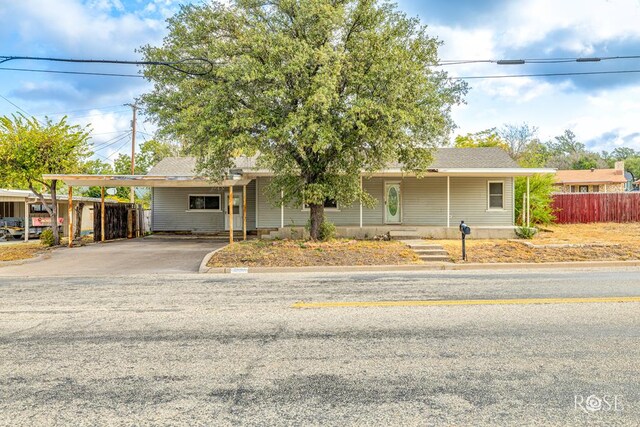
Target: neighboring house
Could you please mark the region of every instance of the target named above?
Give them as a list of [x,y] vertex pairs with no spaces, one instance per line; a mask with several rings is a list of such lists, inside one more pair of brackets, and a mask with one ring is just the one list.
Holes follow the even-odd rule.
[[[393,164],[378,173],[362,176],[362,187],[379,202],[372,208],[364,207],[358,202],[346,207],[327,200],[325,212],[327,219],[335,224],[341,236],[370,237],[389,232],[399,235],[416,235],[438,237],[459,237],[458,224],[463,220],[472,227],[474,237],[504,237],[513,235],[515,222],[514,177],[545,173],[555,173],[555,169],[534,169],[520,168],[501,148],[440,148],[435,154],[434,161],[422,179],[401,170],[401,164]],[[125,186],[152,187],[152,232],[223,233],[230,228],[230,220],[235,231],[243,230],[246,219],[246,231],[283,236],[290,234],[292,228],[301,231],[309,219],[309,210],[304,206],[287,206],[267,199],[265,189],[273,173],[258,168],[254,158],[238,158],[232,176],[222,182],[212,183],[195,175],[195,158],[165,158],[143,176],[47,175],[48,179],[57,178],[70,185]],[[229,190],[232,190],[232,215],[229,214]]]
[[613,169],[568,170],[557,170],[555,177],[555,184],[559,192],[564,193],[606,193],[625,192],[628,181],[624,171],[624,162],[616,162]]
[[[28,218],[30,228],[30,237],[37,237],[44,228],[48,228],[51,223],[49,215],[44,208],[37,197],[30,190],[22,190],[0,189],[0,218],[20,218],[23,227]],[[81,202],[85,203],[82,214],[82,234],[89,234],[93,232],[93,203],[100,203],[100,199],[84,197],[73,197],[74,203]],[[67,235],[67,227],[66,227],[68,216],[68,199],[67,195],[57,194],[58,208],[58,224],[62,226],[63,237]],[[45,199],[50,203],[50,196],[45,194]]]

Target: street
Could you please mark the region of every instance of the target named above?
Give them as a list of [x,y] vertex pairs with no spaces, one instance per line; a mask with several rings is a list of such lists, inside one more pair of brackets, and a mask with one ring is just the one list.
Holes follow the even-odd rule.
[[[417,425],[640,425],[640,301],[573,303],[571,298],[640,297],[640,268],[614,270],[544,270],[488,272],[353,273],[257,275],[148,275],[101,277],[0,277],[0,425]],[[522,299],[565,298],[567,303],[540,304],[421,306],[399,305],[387,307],[363,306],[292,308],[298,302],[347,302]]]

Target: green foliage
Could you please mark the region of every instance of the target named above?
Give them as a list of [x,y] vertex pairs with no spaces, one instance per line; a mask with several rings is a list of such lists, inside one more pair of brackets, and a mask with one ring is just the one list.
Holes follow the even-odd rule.
[[45,246],[50,247],[54,245],[54,239],[53,232],[51,228],[45,228],[41,233],[39,239],[40,237],[40,243]]
[[[200,171],[214,181],[220,180],[240,155],[257,156],[260,167],[275,171],[269,193],[274,203],[279,203],[282,190],[286,204],[310,204],[313,222],[323,217],[322,201],[330,197],[346,207],[359,199],[372,204],[374,199],[360,192],[360,172],[377,172],[389,162],[400,161],[408,171],[424,172],[431,162],[433,149],[445,142],[453,125],[450,115],[451,106],[461,101],[466,89],[465,82],[448,80],[444,71],[436,67],[439,41],[429,35],[416,18],[407,18],[390,3],[365,0],[316,0],[267,2],[248,0],[235,0],[228,4],[188,5],[168,21],[169,33],[161,47],[144,46],[141,50],[147,61],[174,61],[182,58],[205,57],[215,64],[211,74],[199,77],[187,76],[168,67],[148,67],[144,74],[154,85],[154,90],[142,97],[148,111],[158,124],[162,134],[184,141],[186,150],[197,157]],[[193,67],[193,71],[202,71],[202,67],[185,63],[183,67]]]
[[[552,198],[552,194],[555,190],[554,185],[554,175],[550,174],[536,175],[530,177],[530,222],[534,225],[538,224],[545,225],[552,223],[555,219],[553,209],[551,206]],[[523,195],[526,194],[526,177],[518,177],[515,182],[515,201],[516,217],[517,223],[525,225],[524,216],[525,212],[522,208],[523,200]]]
[[[66,116],[56,123],[47,118],[42,123],[34,117],[30,118],[20,114],[0,117],[0,177],[0,182],[4,186],[12,186],[18,188],[25,186],[32,190],[38,196],[55,223],[57,215],[56,198],[57,181],[44,179],[42,175],[51,174],[71,174],[81,172],[83,162],[90,154],[87,142],[89,135],[88,129],[75,125],[68,125]],[[52,195],[52,206],[45,204],[43,196],[44,191]],[[54,244],[59,244],[58,228],[54,228]]]
[[474,133],[468,133],[464,136],[460,135],[456,136],[454,142],[454,146],[458,148],[492,147],[497,147],[502,148],[507,152],[507,145],[499,136],[495,128],[489,129]]
[[[103,175],[108,175],[114,173],[113,168],[110,164],[101,160],[97,159],[93,159],[84,162],[81,166],[81,172],[86,174]],[[88,188],[82,192],[82,195],[86,197],[92,197],[99,198],[101,195],[101,188],[97,186],[88,187]]]
[[[325,241],[331,240],[335,238],[337,232],[335,224],[325,219],[324,219],[320,225],[319,230],[318,240]],[[305,227],[307,231],[310,231],[311,225],[311,220],[308,221]]]
[[532,239],[537,233],[537,229],[533,227],[528,227],[522,226],[524,227],[517,227],[515,231],[516,235],[520,238],[525,239]]

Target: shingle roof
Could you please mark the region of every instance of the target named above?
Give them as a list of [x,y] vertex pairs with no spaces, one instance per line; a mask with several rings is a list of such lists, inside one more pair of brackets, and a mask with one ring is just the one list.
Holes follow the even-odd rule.
[[558,170],[555,176],[555,180],[556,184],[563,184],[594,183],[626,183],[627,181],[622,170],[612,169],[593,169],[591,170]]
[[[430,168],[439,169],[448,169],[519,168],[518,164],[502,149],[495,147],[483,147],[481,148],[438,148],[434,155],[434,160]],[[148,172],[148,175],[167,176],[195,176],[196,159],[192,157],[170,157],[162,160]],[[256,157],[238,157],[236,161],[236,167],[242,169],[251,169],[256,167]],[[391,168],[401,168],[402,164],[394,163],[387,166]]]

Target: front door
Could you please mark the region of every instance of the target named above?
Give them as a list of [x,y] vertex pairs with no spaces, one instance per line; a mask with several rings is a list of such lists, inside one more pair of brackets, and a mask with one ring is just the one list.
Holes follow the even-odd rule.
[[396,182],[397,183],[385,182],[385,197],[384,201],[385,207],[385,223],[390,224],[397,224],[401,223],[401,201],[400,184]]
[[[242,230],[243,221],[242,216],[241,208],[242,200],[242,193],[236,193],[234,190],[233,199],[233,226],[234,230]],[[225,208],[224,212],[225,214],[225,230],[229,230],[229,193],[225,192],[224,202]]]

